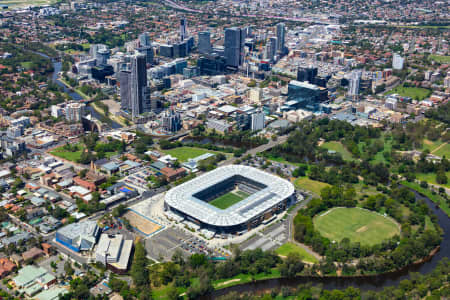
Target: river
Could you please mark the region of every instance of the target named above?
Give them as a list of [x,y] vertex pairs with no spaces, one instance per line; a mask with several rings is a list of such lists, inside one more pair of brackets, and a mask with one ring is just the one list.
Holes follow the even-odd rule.
[[449,257],[450,253],[450,218],[429,199],[413,191],[416,195],[416,199],[424,199],[431,211],[437,216],[439,225],[443,230],[443,239],[440,247],[440,251],[434,255],[431,259],[421,264],[409,266],[401,271],[385,274],[367,277],[355,277],[351,278],[347,277],[299,277],[291,279],[284,278],[263,280],[213,291],[211,295],[204,299],[214,299],[233,291],[240,293],[249,293],[254,294],[273,289],[278,289],[284,286],[291,287],[296,287],[301,284],[309,283],[322,285],[324,289],[330,290],[335,289],[344,289],[351,286],[364,291],[371,290],[380,290],[385,287],[392,286],[396,286],[403,280],[409,278],[411,272],[417,272],[424,274],[431,272],[444,257]]
[[[62,88],[64,92],[68,94],[73,100],[78,101],[83,100],[83,97],[75,91],[70,89],[63,83],[58,79],[58,75],[62,68],[62,62],[54,60],[52,58],[45,54],[40,52],[35,52],[35,53],[52,60],[52,62],[54,70],[52,74],[48,76],[50,77],[52,81]],[[90,106],[88,104],[86,107],[88,112],[95,118],[99,120],[101,120],[101,115]],[[122,126],[118,123],[111,120],[112,121],[107,124],[110,126],[115,129],[121,128]]]

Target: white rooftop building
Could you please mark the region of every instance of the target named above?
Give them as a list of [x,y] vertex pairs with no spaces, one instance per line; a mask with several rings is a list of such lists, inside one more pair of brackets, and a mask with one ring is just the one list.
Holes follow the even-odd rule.
[[114,235],[110,235],[103,233],[100,238],[95,254],[96,261],[103,263],[105,266],[109,265],[113,267],[118,270],[126,270],[128,267],[130,257],[133,245],[133,240],[125,240],[122,234],[118,234]]

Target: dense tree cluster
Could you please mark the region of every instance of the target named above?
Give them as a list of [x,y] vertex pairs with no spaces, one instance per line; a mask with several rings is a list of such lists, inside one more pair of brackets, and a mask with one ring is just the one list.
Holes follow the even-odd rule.
[[440,121],[444,123],[448,126],[450,123],[450,102],[448,102],[434,109],[428,110],[426,111],[425,116],[432,119]]

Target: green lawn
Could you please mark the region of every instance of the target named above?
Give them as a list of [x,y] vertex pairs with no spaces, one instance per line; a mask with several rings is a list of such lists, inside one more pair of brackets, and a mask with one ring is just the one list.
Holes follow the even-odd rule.
[[419,100],[419,101],[424,99],[431,95],[431,90],[423,88],[413,87],[406,87],[402,85],[398,86],[384,94],[398,94],[402,96],[409,97],[413,98],[411,99]]
[[427,150],[429,150],[431,154],[431,152],[432,152],[440,146],[441,146],[443,142],[441,140],[433,141],[426,139],[424,139],[422,145],[422,151]]
[[90,43],[82,43],[81,45],[85,51],[90,49],[91,45]]
[[429,59],[433,60],[439,63],[448,64],[450,63],[450,56],[439,55],[431,54],[430,56],[429,54]]
[[380,244],[382,241],[400,233],[398,224],[392,220],[376,213],[367,210],[356,208],[334,208],[315,217],[313,221],[316,229],[325,237],[326,237],[333,241],[340,241],[345,237],[349,238],[351,242],[358,242],[365,245],[371,245]]
[[427,215],[425,218],[425,230],[429,230],[434,231],[435,229],[434,225],[431,221],[430,217]]
[[425,181],[429,183],[438,185],[450,188],[450,171],[448,172],[446,172],[446,173],[448,180],[447,184],[438,184],[436,181],[436,173],[418,173],[416,174],[416,178],[421,181]]
[[189,158],[194,158],[198,156],[202,155],[206,153],[219,153],[221,152],[205,149],[192,147],[188,147],[182,146],[184,147],[179,147],[171,149],[163,150],[161,151],[163,152],[177,158],[180,162],[184,162],[188,161]]
[[56,1],[42,0],[2,0],[1,3],[1,4],[6,5],[8,5],[8,10],[13,9],[22,8],[20,7],[36,6],[49,5]]
[[331,186],[329,184],[318,181],[312,180],[307,177],[301,177],[297,179],[296,179],[294,183],[296,187],[310,191],[316,194],[316,195],[320,195],[321,190],[326,187],[327,187]]
[[229,192],[217,198],[210,202],[208,203],[220,209],[225,209],[239,202],[247,197],[249,195],[243,192],[238,195],[238,194],[233,192]]
[[70,152],[72,151],[66,151],[63,146],[54,149],[49,153],[51,154],[58,157],[71,161],[75,162],[79,160],[77,159],[80,159],[82,152],[85,149],[79,145],[77,145],[78,149],[78,151]]
[[446,143],[446,144],[440,147],[435,149],[436,150],[432,152],[432,154],[440,157],[444,157],[444,155],[447,159],[450,158],[450,144],[448,143]]
[[269,274],[261,273],[253,276],[250,274],[244,274],[242,273],[235,276],[231,278],[217,280],[213,282],[213,285],[215,289],[220,289],[230,287],[236,285],[252,282],[254,280],[261,280],[273,278],[277,278],[281,277],[279,270],[277,268],[273,268]]
[[319,262],[317,258],[316,257],[312,255],[303,248],[297,245],[290,242],[287,242],[274,251],[276,252],[276,253],[283,256],[288,256],[288,254],[293,253],[298,253],[304,262],[317,263]]
[[384,149],[376,154],[373,160],[376,163],[384,163],[386,164],[387,162],[383,154],[383,152],[391,152],[392,146],[392,139],[387,139],[384,137],[383,136],[384,145]]
[[32,68],[33,67],[33,63],[30,61],[25,61],[27,62],[22,62],[21,65],[23,68],[28,70]]
[[325,148],[329,150],[335,151],[341,154],[343,159],[349,161],[354,160],[353,156],[352,155],[344,146],[341,142],[335,141],[329,141],[331,142],[327,142],[321,145],[322,148]]
[[449,216],[450,216],[450,207],[447,203],[446,200],[439,195],[438,194],[434,194],[428,189],[423,188],[418,184],[414,182],[410,182],[404,181],[401,184],[415,190],[421,194],[429,198],[434,202],[438,204],[441,209]]
[[[84,149],[84,145],[77,144],[77,146],[78,150],[73,152],[65,150],[63,145],[57,148],[56,148],[49,152],[51,154],[58,157],[71,161],[76,162],[79,160]],[[113,156],[118,154],[118,152],[106,152],[105,155],[106,158],[109,158]]]
[[291,165],[299,166],[302,165],[306,165],[301,163],[290,162],[286,160],[282,157],[276,157],[268,154],[264,154],[264,158],[265,157],[269,160],[284,164]]
[[[379,140],[383,141],[384,147],[381,151],[377,152],[371,161],[375,163],[384,163],[386,164],[387,162],[383,154],[383,152],[390,152],[392,148],[392,139],[390,138],[386,138],[386,136],[382,135]],[[359,142],[358,144],[358,148],[361,154],[361,158],[364,158],[365,154],[363,150],[366,144],[365,142]]]

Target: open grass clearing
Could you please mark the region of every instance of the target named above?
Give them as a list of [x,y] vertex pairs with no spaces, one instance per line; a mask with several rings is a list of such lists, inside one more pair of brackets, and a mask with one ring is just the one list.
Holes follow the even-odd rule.
[[275,269],[272,269],[270,273],[266,274],[267,273],[262,273],[254,275],[248,274],[239,274],[231,278],[217,280],[213,282],[213,288],[218,289],[230,287],[236,285],[252,282],[254,280],[261,280],[273,278],[279,278],[281,275],[278,269],[274,268]]
[[429,215],[425,216],[425,230],[429,230],[434,231],[435,229],[435,227],[431,220],[429,216],[427,216]]
[[447,184],[438,184],[436,181],[436,173],[418,173],[416,174],[416,178],[421,181],[425,181],[429,183],[445,187],[450,188],[450,171],[445,173],[449,181]]
[[81,155],[85,148],[80,145],[76,145],[77,149],[77,151],[69,151],[65,149],[64,150],[64,146],[61,146],[56,148],[49,152],[53,155],[70,161],[76,162],[80,159]]
[[413,99],[420,101],[430,96],[431,94],[431,90],[423,88],[413,87],[406,87],[402,85],[398,86],[384,94],[398,94],[401,96],[407,97],[411,97]]
[[332,186],[328,184],[323,182],[312,180],[307,177],[300,177],[294,181],[294,185],[299,188],[302,189],[310,191],[317,195],[320,195],[321,190],[326,187]]
[[[76,144],[77,150],[75,151],[69,151],[64,148],[64,146],[62,146],[55,148],[51,151],[49,153],[53,155],[69,161],[77,162],[80,159],[81,155],[85,148],[84,145],[80,144]],[[106,152],[105,155],[106,158],[109,158],[113,156],[118,154],[118,152]]]
[[57,1],[47,0],[2,0],[0,3],[2,5],[7,5],[9,10],[10,9],[14,9],[23,8],[31,6],[35,6],[50,5]]
[[354,159],[352,155],[344,146],[341,142],[335,141],[329,141],[331,142],[326,142],[321,145],[321,147],[329,150],[330,151],[334,151],[341,154],[343,159],[349,161],[355,160]]
[[450,56],[431,54],[430,56],[429,54],[429,59],[435,61],[439,63],[448,64],[450,63]]
[[[216,154],[222,152],[199,148],[192,147],[182,146],[184,147],[179,147],[171,149],[162,150],[165,154],[169,154],[174,157],[178,159],[181,162],[185,162],[189,160],[190,158],[194,158],[204,154],[207,153],[211,153]],[[224,153],[225,155],[230,156],[230,154]]]
[[312,255],[303,248],[293,243],[289,242],[287,242],[274,251],[281,256],[287,256],[291,253],[298,253],[302,259],[302,261],[308,262],[311,263],[317,263],[319,262],[317,258],[316,257]]
[[265,154],[264,157],[266,157],[268,160],[284,164],[289,165],[293,165],[297,166],[306,165],[306,164],[292,162],[288,161],[282,157],[277,157],[267,154]]
[[434,149],[431,153],[432,154],[437,156],[442,157],[450,158],[450,144],[448,143],[444,143],[446,144],[442,144],[438,147]]
[[315,228],[324,236],[333,241],[339,242],[344,238],[349,238],[351,242],[358,242],[364,245],[372,245],[379,244],[384,240],[400,234],[400,229],[398,224],[393,220],[374,212],[358,208],[347,208],[338,207],[329,210],[313,218]]
[[441,140],[433,141],[426,139],[424,139],[422,143],[422,148],[420,149],[421,151],[428,150],[429,150],[431,154],[434,151],[444,143]]

